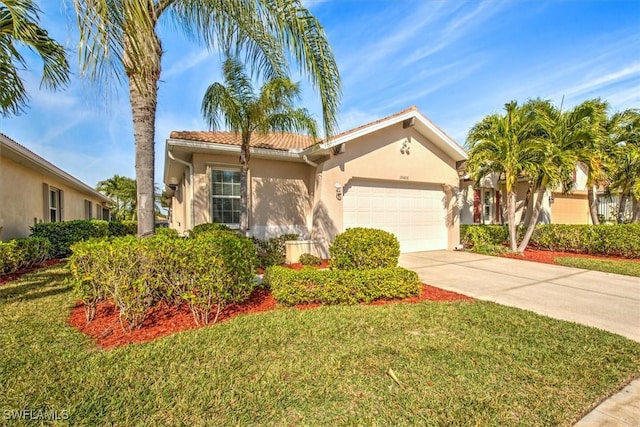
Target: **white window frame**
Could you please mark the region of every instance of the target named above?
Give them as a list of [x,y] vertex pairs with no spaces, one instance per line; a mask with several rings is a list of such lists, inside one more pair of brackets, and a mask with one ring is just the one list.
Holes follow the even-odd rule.
[[[210,167],[209,179],[210,187],[210,218],[211,222],[219,222],[233,229],[239,229],[240,201],[240,188],[238,188],[238,195],[218,195],[214,194],[215,188],[214,176],[215,172],[231,172],[238,175],[240,178],[240,170],[237,168],[214,165]],[[223,200],[225,199],[230,200],[238,200],[238,207],[237,211],[238,217],[238,222],[230,222],[214,221],[214,199]],[[238,178],[238,186],[240,185],[240,181]],[[235,209],[229,212],[235,212]],[[224,185],[224,180],[222,182]]]
[[53,187],[49,187],[49,222],[61,222],[60,213],[60,190]]

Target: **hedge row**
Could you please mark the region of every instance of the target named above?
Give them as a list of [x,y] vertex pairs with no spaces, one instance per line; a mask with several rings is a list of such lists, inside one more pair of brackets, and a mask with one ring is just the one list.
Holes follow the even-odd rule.
[[257,261],[254,246],[250,240],[230,232],[221,231],[205,233],[194,238],[176,238],[161,234],[147,239],[141,239],[131,236],[109,239],[94,239],[75,243],[70,261],[72,276],[71,282],[84,303],[88,323],[94,318],[97,303],[111,296],[117,308],[123,328],[131,330],[141,325],[149,308],[161,302],[178,305],[185,302],[190,306],[196,324],[208,323],[210,314],[215,306],[214,323],[219,314],[229,303],[243,301],[249,297],[255,286],[254,273]]
[[135,235],[137,232],[137,223],[133,221],[115,221],[93,220],[75,220],[71,221],[41,223],[35,224],[31,229],[32,232],[31,237],[46,238],[51,242],[52,246],[51,258],[64,258],[71,254],[71,246],[77,242],[93,238],[114,237],[118,237],[128,235]]
[[48,239],[31,237],[31,238],[16,239],[5,242],[0,242],[0,274],[8,274],[24,268],[28,268],[41,263],[49,259],[52,246]]
[[[633,258],[640,258],[640,224],[588,225],[540,224],[535,227],[529,245],[535,247],[550,250],[614,256]],[[501,245],[508,240],[508,231],[506,226],[490,225],[461,225],[461,242],[466,245],[480,248],[492,245]],[[520,227],[518,239],[521,239],[526,229]]]
[[270,288],[275,299],[282,304],[289,305],[308,303],[337,304],[353,304],[361,302],[369,302],[382,298],[393,299],[419,295],[421,288],[421,282],[416,273],[400,267],[357,270],[319,270],[308,268],[297,270],[276,266],[267,269],[263,280]]

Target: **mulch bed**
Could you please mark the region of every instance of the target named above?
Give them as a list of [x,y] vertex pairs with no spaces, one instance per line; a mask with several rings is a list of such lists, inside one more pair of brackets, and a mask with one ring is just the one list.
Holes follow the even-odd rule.
[[640,260],[635,260],[627,258],[596,255],[567,252],[552,251],[532,249],[526,249],[523,255],[508,253],[501,254],[502,257],[524,260],[557,265],[554,258],[561,257],[571,257],[582,258],[597,259],[614,260],[635,261],[640,262]]
[[[176,307],[163,304],[150,309],[141,327],[128,333],[124,332],[121,326],[116,308],[111,301],[104,301],[98,305],[95,319],[87,324],[83,305],[80,301],[72,310],[67,323],[93,338],[99,347],[108,349],[128,344],[145,342],[180,331],[188,330],[197,328],[194,321],[192,313],[186,305]],[[232,304],[220,313],[218,322],[224,321],[239,315],[262,312],[277,309],[278,305],[271,293],[263,289],[257,289],[252,295],[248,301],[242,304]],[[423,301],[446,301],[473,300],[473,298],[464,295],[423,284],[422,291],[419,296],[398,300],[378,300],[369,305],[379,305],[402,302],[407,303],[417,303]],[[322,304],[304,304],[295,306],[298,310],[305,310],[316,308]]]
[[32,272],[41,268],[61,263],[65,260],[55,259],[44,261],[44,262],[36,266],[30,268],[24,269],[19,270],[13,273],[2,275],[0,275],[0,286],[1,286],[7,283],[18,279],[22,276],[28,273]]

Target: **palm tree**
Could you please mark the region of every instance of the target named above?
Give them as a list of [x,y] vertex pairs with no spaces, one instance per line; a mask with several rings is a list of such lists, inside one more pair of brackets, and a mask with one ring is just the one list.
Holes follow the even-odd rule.
[[240,230],[245,234],[248,229],[248,182],[247,182],[250,158],[250,141],[253,133],[266,134],[270,132],[306,132],[316,139],[317,135],[316,123],[307,110],[302,108],[297,109],[293,107],[294,100],[299,99],[300,88],[298,84],[285,77],[275,77],[267,81],[260,90],[259,94],[255,94],[250,78],[246,75],[242,66],[236,58],[226,58],[223,67],[224,83],[214,83],[208,87],[202,102],[202,112],[212,129],[218,128],[223,121],[230,130],[241,134],[241,152],[240,161],[241,165],[240,186]]
[[288,57],[292,57],[318,90],[321,100],[325,133],[328,137],[335,128],[340,92],[340,78],[333,54],[320,23],[303,5],[301,0],[74,0],[80,32],[80,54],[82,71],[98,81],[103,81],[109,73],[128,82],[136,148],[136,172],[138,208],[138,235],[143,236],[154,234],[154,141],[158,83],[161,73],[162,46],[157,30],[161,22],[173,21],[172,28],[181,29],[194,40],[209,47],[244,55],[247,62],[255,67],[255,71],[268,78],[286,75]]
[[49,36],[46,30],[42,29],[38,24],[40,11],[37,6],[32,0],[0,0],[0,113],[5,117],[19,114],[24,110],[29,98],[19,71],[29,69],[27,62],[18,49],[18,45],[23,45],[35,51],[43,61],[43,76],[40,85],[52,89],[57,89],[65,86],[68,82],[69,66],[64,48]]
[[113,214],[115,219],[120,220],[134,220],[135,218],[137,189],[135,180],[127,177],[116,175],[108,179],[98,182],[96,189],[111,199],[115,207]]
[[526,249],[542,209],[542,201],[547,190],[552,190],[562,185],[564,193],[570,191],[573,185],[572,175],[575,170],[578,159],[578,153],[582,153],[585,147],[593,146],[593,140],[597,135],[598,127],[593,120],[595,104],[591,101],[585,102],[568,111],[563,111],[552,105],[550,101],[537,99],[530,101],[523,107],[530,110],[532,122],[538,127],[539,158],[540,160],[535,169],[529,172],[532,178],[533,186],[537,193],[536,200],[527,228],[518,248],[518,252],[522,253]]
[[529,175],[531,171],[535,171],[540,163],[540,144],[536,132],[540,130],[531,119],[530,112],[523,108],[518,106],[516,100],[505,105],[506,115],[494,114],[486,117],[472,127],[467,138],[467,143],[470,148],[468,164],[469,172],[478,184],[483,177],[495,173],[504,181],[507,197],[507,218],[509,233],[510,248],[514,253],[517,249],[516,226],[515,219],[517,188],[517,181],[519,177]]
[[[605,149],[607,156],[605,163],[605,168],[607,172],[609,190],[619,192],[619,201],[617,222],[622,223],[626,221],[625,214],[627,201],[631,198],[637,210],[637,201],[640,197],[640,110],[629,109],[615,114],[609,119],[607,126],[609,141]],[[632,220],[637,220],[637,215],[634,211]]]

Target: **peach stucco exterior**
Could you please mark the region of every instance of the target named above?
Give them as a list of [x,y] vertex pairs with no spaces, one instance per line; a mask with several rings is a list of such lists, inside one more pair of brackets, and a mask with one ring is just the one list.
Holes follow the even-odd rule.
[[53,188],[60,191],[63,196],[59,212],[64,220],[98,218],[102,219],[104,213],[103,208],[107,208],[108,199],[89,187],[15,142],[4,135],[0,135],[0,241],[14,238],[27,237],[30,233],[30,227],[39,222],[48,221],[44,194],[45,188]]
[[[328,256],[328,246],[345,227],[344,216],[344,197],[348,197],[353,186],[372,183],[381,187],[425,189],[442,194],[438,202],[447,232],[443,247],[452,249],[459,244],[459,212],[456,198],[459,182],[456,164],[465,158],[465,152],[450,139],[443,141],[443,133],[413,108],[405,112],[343,134],[336,140],[339,144],[326,143],[304,150],[255,150],[252,155],[249,176],[249,234],[260,238],[271,237],[287,233],[297,233],[304,239],[310,239],[317,243],[318,255]],[[212,202],[212,170],[239,170],[238,151],[233,147],[170,138],[167,142],[165,181],[172,196],[170,226],[183,233],[198,224],[211,222]],[[406,119],[416,116],[421,121],[416,125],[406,125]]]

